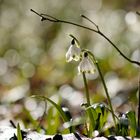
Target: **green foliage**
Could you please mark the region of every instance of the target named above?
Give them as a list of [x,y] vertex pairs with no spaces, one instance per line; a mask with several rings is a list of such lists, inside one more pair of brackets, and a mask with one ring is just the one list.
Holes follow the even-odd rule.
[[[29,122],[32,124],[33,128],[37,128],[38,127],[38,122],[33,118],[33,116],[30,114],[30,111],[25,108],[23,109],[23,111],[26,114],[26,118],[23,118],[22,122],[23,121],[24,124],[25,125],[25,128],[28,128],[29,127],[29,124],[28,124]],[[27,122],[26,119],[28,120]],[[38,131],[40,131],[38,130]],[[25,119],[25,120],[24,119]]]
[[23,140],[22,137],[22,135],[19,123],[18,122],[17,129],[17,139],[19,140]]
[[129,135],[132,137],[135,137],[136,136],[137,128],[136,117],[136,113],[134,111],[130,111],[126,113],[127,116],[129,121],[130,129]]
[[128,135],[132,137],[135,137],[137,132],[137,126],[136,119],[136,115],[134,111],[130,111],[124,114],[122,114],[122,115],[119,119],[118,130],[118,134],[124,136],[128,136]]
[[[46,100],[52,104],[57,110],[60,114],[64,122],[69,122],[70,121],[61,107],[62,106],[60,106],[50,99],[44,96],[34,95],[31,97],[43,100]],[[71,131],[70,127],[69,130]],[[51,117],[52,117],[52,116],[51,115]]]
[[108,110],[107,110],[105,105],[101,103],[98,103],[93,105],[93,109],[95,110],[98,117],[97,116],[96,123],[96,128],[98,131],[102,131],[102,130],[104,126],[107,121],[108,114]]
[[47,116],[46,119],[47,120],[46,127],[46,131],[47,129],[46,134],[51,134],[49,135],[54,134],[55,134],[60,126],[61,122],[60,124],[60,116],[59,118],[60,115],[58,111],[56,111],[54,107],[50,107],[48,110]]
[[124,136],[127,136],[129,132],[128,128],[129,126],[129,122],[127,117],[126,114],[123,114],[119,119],[118,130],[117,134],[118,132],[118,135]]
[[101,132],[104,126],[107,121],[108,111],[105,105],[101,103],[98,103],[94,104],[86,108],[86,110],[87,110],[91,109],[94,122],[93,127],[94,129],[92,130],[99,130],[97,131]]
[[31,97],[40,99],[45,100],[46,100],[52,104],[59,112],[61,116],[64,121],[65,122],[69,121],[68,120],[64,112],[61,107],[50,99],[44,96],[34,95],[31,96]]

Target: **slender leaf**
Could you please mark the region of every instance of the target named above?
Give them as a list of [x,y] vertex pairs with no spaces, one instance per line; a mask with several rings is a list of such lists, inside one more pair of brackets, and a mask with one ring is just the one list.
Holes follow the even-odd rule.
[[[57,110],[55,114],[54,115],[54,110],[55,108],[54,107],[50,107],[48,111],[49,112],[46,117],[47,117],[47,129],[46,134],[48,134],[52,135],[56,133],[57,133],[58,129],[60,125],[59,116],[60,116],[58,111]],[[52,122],[53,120],[53,124]]]
[[67,117],[65,113],[62,109],[60,105],[56,104],[55,102],[48,98],[44,96],[34,95],[30,97],[41,99],[46,100],[52,104],[58,111],[60,114],[64,122],[69,122],[70,121]]
[[[37,128],[38,124],[38,122],[34,119],[30,113],[30,111],[25,108],[23,110],[26,115],[26,119],[27,117],[28,119],[31,123],[34,128]],[[23,120],[24,125],[27,129],[29,127],[29,123],[25,120],[25,122],[23,118]]]
[[21,131],[19,123],[18,122],[17,129],[17,139],[19,140],[23,140],[22,137]]
[[87,134],[91,137],[94,130],[95,130],[96,124],[97,114],[94,108],[92,107],[94,106],[88,106],[87,108],[86,106],[86,111],[89,118],[89,121],[90,125],[88,126],[90,126],[89,130],[89,134]]
[[89,109],[91,109],[94,120],[94,129],[99,130],[100,131],[103,127],[104,125],[107,121],[108,110],[107,110],[105,105],[101,103],[96,103],[86,108],[87,109],[91,108]]
[[136,115],[134,111],[130,111],[127,113],[126,114],[129,120],[130,126],[130,136],[134,137],[135,136],[136,136],[137,125],[136,120]]

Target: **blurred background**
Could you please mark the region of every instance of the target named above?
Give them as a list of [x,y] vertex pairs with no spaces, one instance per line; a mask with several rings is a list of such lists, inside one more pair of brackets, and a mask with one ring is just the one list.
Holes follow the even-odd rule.
[[[136,15],[136,11],[140,11],[140,0],[78,0],[74,1],[70,0],[17,0],[0,0],[0,125],[9,125],[9,119],[22,122],[26,128],[30,127],[33,128],[38,124],[37,120],[43,115],[45,106],[43,102],[29,97],[34,94],[46,96],[50,98],[57,103],[59,103],[69,108],[74,117],[78,116],[81,112],[80,105],[87,100],[85,100],[84,87],[82,77],[78,73],[77,69],[78,63],[76,62],[66,63],[65,56],[71,41],[69,34],[73,34],[79,41],[82,48],[87,48],[91,50],[98,60],[110,94],[114,108],[116,112],[125,112],[129,110],[137,110],[137,105],[138,81],[139,69],[136,65],[132,64],[127,61],[101,36],[95,33],[71,25],[51,23],[47,21],[41,22],[39,17],[30,11],[31,8],[41,13],[46,13],[58,18],[74,22],[94,28],[96,28],[90,23],[80,17],[81,13],[85,15],[95,22],[103,33],[116,44],[121,51],[127,56],[132,59],[140,62],[140,16]],[[106,98],[99,75],[96,72],[96,74],[88,76],[88,84],[92,103],[101,102],[106,102]],[[47,104],[47,110],[43,124],[45,128],[50,128],[50,126],[54,126],[50,133],[55,133],[60,125],[58,111],[49,104]]]

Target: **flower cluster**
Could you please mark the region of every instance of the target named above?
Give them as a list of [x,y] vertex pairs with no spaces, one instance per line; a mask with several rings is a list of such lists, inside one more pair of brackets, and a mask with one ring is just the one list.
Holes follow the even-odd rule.
[[66,54],[66,61],[69,62],[73,60],[78,61],[80,60],[80,62],[78,66],[78,69],[79,73],[84,73],[82,72],[87,73],[93,73],[91,74],[95,73],[96,68],[95,67],[94,63],[93,62],[89,56],[89,55],[86,51],[82,52],[81,49],[77,44],[74,38],[71,42],[71,44]]

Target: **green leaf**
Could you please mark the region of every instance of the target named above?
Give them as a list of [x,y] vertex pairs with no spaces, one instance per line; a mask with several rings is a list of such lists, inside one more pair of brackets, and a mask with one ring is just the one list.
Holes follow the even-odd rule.
[[97,114],[94,108],[92,107],[94,106],[88,106],[87,108],[86,106],[86,111],[89,118],[89,125],[90,123],[89,128],[88,136],[91,137],[92,137],[92,134],[95,129],[96,124]]
[[[34,128],[37,128],[38,126],[38,122],[34,119],[30,113],[30,111],[25,108],[23,109],[24,113],[25,115],[26,113],[26,118],[28,118],[28,119],[31,123]],[[29,123],[24,119],[23,120],[24,125],[27,129],[29,127]]]
[[21,131],[19,123],[18,122],[17,129],[17,139],[19,140],[23,140],[22,137]]
[[54,109],[56,108],[50,107],[48,111],[49,113],[48,112],[46,119],[47,117],[47,130],[46,134],[48,134],[52,135],[56,133],[57,133],[58,129],[60,125],[59,116],[60,116],[58,111],[56,111],[55,115],[54,112],[55,110]]
[[48,98],[44,96],[34,95],[32,96],[31,97],[40,99],[49,101],[59,112],[60,113],[63,120],[65,122],[69,121],[61,107],[62,106],[57,105],[55,102]]
[[50,99],[44,96],[34,95],[30,97],[37,98],[43,100],[47,100],[49,102],[57,109],[61,116],[64,122],[66,122],[70,121],[67,117],[65,113],[62,109],[61,106],[60,106]]
[[94,118],[95,124],[95,129],[99,131],[103,128],[104,125],[107,121],[108,112],[105,105],[101,103],[96,103],[91,106],[87,108],[92,108],[92,113]]
[[130,136],[132,137],[136,136],[137,125],[136,122],[136,115],[134,111],[128,111],[130,112],[126,113],[127,116],[129,121],[130,127]]
[[126,114],[122,114],[119,118],[118,132],[119,135],[126,136],[129,134],[129,128],[128,130],[129,126],[129,122],[128,118]]
[[88,136],[91,137],[92,137],[92,134],[94,130],[95,126],[95,122],[92,111],[92,108],[89,108],[86,110],[89,117],[89,125],[90,123],[89,128],[89,132]]

